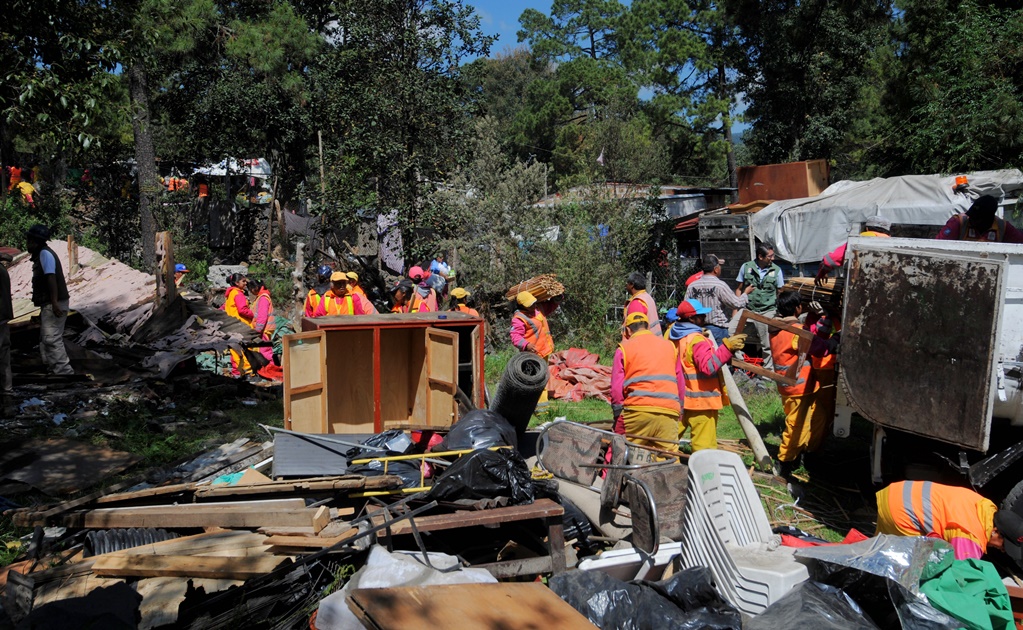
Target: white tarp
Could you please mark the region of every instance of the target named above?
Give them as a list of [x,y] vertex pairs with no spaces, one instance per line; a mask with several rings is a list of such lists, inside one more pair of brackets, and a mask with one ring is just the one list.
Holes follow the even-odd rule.
[[759,240],[772,243],[779,258],[794,264],[816,262],[850,236],[860,232],[866,219],[877,214],[896,224],[933,225],[936,231],[951,217],[968,209],[974,198],[988,193],[1000,199],[1015,198],[1023,188],[1023,173],[1016,169],[969,173],[969,194],[954,193],[955,176],[919,175],[874,179],[867,181],[841,181],[831,185],[818,196],[774,202],[752,216],[751,224],[755,235]]
[[272,170],[268,161],[264,158],[245,159],[239,160],[232,158],[226,158],[217,164],[198,168],[193,172],[213,176],[225,176],[229,170],[231,175],[242,175],[264,179],[269,179],[272,175]]

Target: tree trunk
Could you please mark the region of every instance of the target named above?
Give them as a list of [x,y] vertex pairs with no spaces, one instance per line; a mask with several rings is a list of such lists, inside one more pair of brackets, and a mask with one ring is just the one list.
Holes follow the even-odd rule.
[[[727,144],[727,152],[726,156],[729,182],[729,187],[733,188],[737,188],[738,184],[737,175],[737,168],[736,164],[730,114],[730,98],[725,110],[722,114],[723,137]],[[719,62],[718,67],[719,97],[723,98],[727,98],[726,89],[726,71],[724,62]]]
[[154,214],[160,199],[161,187],[155,159],[149,104],[146,70],[139,61],[131,65],[128,71],[130,93],[132,109],[132,123],[135,146],[135,157],[138,177],[142,249],[144,266],[150,271],[154,270],[156,261],[155,241],[156,229]]

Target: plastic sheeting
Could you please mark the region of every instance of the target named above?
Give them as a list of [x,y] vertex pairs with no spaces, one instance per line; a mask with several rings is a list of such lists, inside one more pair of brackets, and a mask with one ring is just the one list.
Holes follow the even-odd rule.
[[488,448],[495,446],[510,446],[517,449],[517,440],[515,430],[504,417],[494,411],[482,409],[470,411],[456,422],[441,442],[432,450],[441,451],[462,450]]
[[534,502],[535,493],[530,470],[521,455],[515,450],[503,449],[498,451],[479,450],[461,457],[437,478],[428,496],[428,500],[451,501],[489,499],[507,496],[512,504],[526,504]]
[[816,262],[852,235],[858,234],[867,218],[878,214],[896,224],[933,225],[935,234],[950,217],[967,210],[977,196],[988,194],[1000,197],[1015,197],[1023,187],[1023,173],[1016,169],[972,173],[968,175],[970,186],[969,194],[953,193],[955,176],[919,175],[875,179],[861,182],[841,181],[830,186],[818,196],[774,202],[752,216],[751,227],[758,239],[772,243],[779,258],[794,264]]
[[546,387],[552,399],[578,402],[585,398],[598,398],[610,404],[611,367],[599,364],[599,356],[579,348],[572,348],[554,354],[549,358],[550,379]]
[[878,626],[867,617],[856,602],[840,589],[812,581],[801,583],[779,600],[744,625],[744,630],[777,630],[781,628],[813,628],[817,630],[877,630]]
[[722,630],[731,629],[738,630],[742,627],[741,614],[718,595],[711,583],[709,571],[703,567],[695,567],[676,574],[667,580],[659,582],[623,582],[600,571],[576,571],[558,574],[549,580],[551,590],[586,617],[592,623],[603,630],[694,630],[699,629]]

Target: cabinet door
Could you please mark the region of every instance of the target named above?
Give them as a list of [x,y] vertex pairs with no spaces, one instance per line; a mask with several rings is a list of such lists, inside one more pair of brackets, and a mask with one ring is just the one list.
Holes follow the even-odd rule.
[[285,429],[308,433],[327,433],[326,416],[326,345],[323,331],[312,331],[283,336],[282,368],[284,375],[284,403]]
[[426,347],[427,395],[426,420],[430,427],[447,427],[454,423],[457,413],[457,407],[455,397],[458,375],[458,333],[431,327],[426,329],[425,339]]

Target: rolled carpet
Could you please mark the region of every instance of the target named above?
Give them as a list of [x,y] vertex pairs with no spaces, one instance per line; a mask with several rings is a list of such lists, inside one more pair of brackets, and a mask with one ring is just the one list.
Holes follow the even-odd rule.
[[535,410],[541,394],[546,387],[548,379],[548,366],[545,360],[533,353],[523,352],[513,356],[506,366],[489,409],[503,416],[515,429],[520,441],[528,426],[529,421]]

